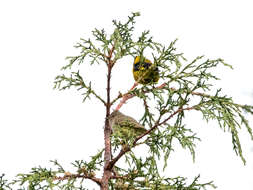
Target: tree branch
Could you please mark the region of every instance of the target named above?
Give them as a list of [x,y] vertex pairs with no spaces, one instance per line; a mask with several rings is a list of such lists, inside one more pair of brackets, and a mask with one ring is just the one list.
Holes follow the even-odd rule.
[[[117,98],[116,98],[111,102],[112,106],[118,99],[122,98],[120,102],[115,109],[115,110],[119,110],[126,102],[129,99],[133,98],[133,97],[137,95],[131,94],[130,94],[137,85],[133,85],[135,86],[131,88],[127,93],[123,94],[119,94]],[[163,83],[163,84],[155,88],[158,89],[163,89],[166,85],[166,83]],[[144,93],[147,93],[152,91],[144,91]]]
[[[115,110],[119,110],[126,102],[128,100],[136,96],[136,94],[132,94],[130,93],[134,90],[132,89],[130,90],[124,94],[119,94],[117,98],[116,98],[111,102],[111,106],[112,105],[118,100],[121,98],[122,98],[120,102],[117,106]],[[214,98],[214,96],[199,92],[191,92],[192,96],[193,95],[209,98]],[[163,83],[162,85],[155,87],[155,89],[165,89],[163,88],[167,86],[167,83]],[[237,106],[238,106],[242,108],[245,108],[246,105],[237,104],[232,102],[230,103]],[[170,90],[172,91],[176,91],[177,89],[173,87],[171,87]],[[147,91],[143,91],[143,93],[150,93],[151,91],[149,90]]]
[[[91,87],[91,82],[88,84],[85,83],[82,77],[79,73],[79,71],[77,72],[72,72],[71,76],[70,77],[66,77],[64,74],[62,75],[57,76],[55,79],[55,84],[54,88],[58,88],[60,90],[64,90],[71,87],[72,86],[78,87],[78,89],[76,90],[86,89],[86,92],[82,94],[85,95],[85,96],[83,100],[84,102],[86,98],[89,97],[90,94],[92,94],[98,99],[105,105],[106,105],[105,99],[104,101]],[[68,83],[66,84],[62,84],[63,82]]]
[[61,181],[66,180],[77,178],[82,178],[89,179],[93,181],[99,185],[100,187],[101,185],[101,179],[100,179],[88,174],[72,174],[68,172],[65,172],[65,175],[63,177],[57,176],[54,177],[53,180],[57,180]]
[[131,147],[128,145],[123,147],[117,156],[113,159],[111,161],[108,165],[107,167],[110,171],[116,163],[123,155],[129,151],[134,147],[138,145],[137,143],[140,139],[149,134],[149,133],[165,123],[177,114],[186,110],[190,110],[195,109],[195,106],[191,106],[193,107],[180,108],[176,111],[171,114],[171,115],[161,122],[160,121],[162,115],[161,114],[155,123],[154,126],[138,137],[134,140],[132,147]]
[[[98,95],[97,95],[95,91],[91,89],[89,89],[89,93],[93,94],[97,99],[99,99],[106,107],[106,103],[105,100],[104,100]],[[81,84],[83,87],[87,89],[87,87],[84,82],[81,82]]]

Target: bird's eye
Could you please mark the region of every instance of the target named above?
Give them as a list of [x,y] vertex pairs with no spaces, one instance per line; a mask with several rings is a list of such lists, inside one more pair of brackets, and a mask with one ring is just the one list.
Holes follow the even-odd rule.
[[134,65],[134,71],[138,71],[140,67],[140,62],[136,63]]
[[145,62],[144,61],[143,67],[146,69],[150,67],[151,63]]

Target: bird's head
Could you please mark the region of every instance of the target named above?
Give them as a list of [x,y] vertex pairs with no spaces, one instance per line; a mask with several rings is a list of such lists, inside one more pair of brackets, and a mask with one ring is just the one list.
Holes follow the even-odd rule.
[[118,116],[119,116],[123,114],[117,110],[114,111],[110,114],[108,118],[109,120],[113,119]]

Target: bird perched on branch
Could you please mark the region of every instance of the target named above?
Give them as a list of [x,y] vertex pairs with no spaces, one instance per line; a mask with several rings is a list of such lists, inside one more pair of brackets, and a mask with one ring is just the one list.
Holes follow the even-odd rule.
[[142,56],[136,56],[133,65],[133,75],[136,82],[142,84],[148,84],[157,83],[159,79],[159,71],[158,67],[149,60]]
[[[136,56],[134,60],[132,72],[133,72],[133,75],[136,82],[134,84],[130,89],[129,91],[133,90],[138,84],[152,84],[157,83],[160,77],[159,74],[159,70],[157,65],[153,63],[149,60],[145,58],[145,57],[141,55],[142,56]],[[116,110],[119,110],[124,103],[125,103],[128,98],[127,96],[123,96],[121,102],[117,105]]]
[[140,124],[133,118],[129,116],[125,115],[118,111],[113,111],[109,117],[108,119],[113,131],[113,136],[120,139],[124,141],[123,143],[130,142],[128,141],[133,141],[134,139],[147,131],[144,126]]

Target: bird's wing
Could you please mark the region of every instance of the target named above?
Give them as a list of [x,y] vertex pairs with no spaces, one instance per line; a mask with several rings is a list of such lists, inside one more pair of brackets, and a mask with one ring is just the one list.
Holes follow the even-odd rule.
[[124,122],[129,125],[129,124],[133,127],[137,129],[145,130],[146,131],[145,127],[137,122],[136,120],[131,117],[127,116],[125,116]]

